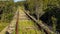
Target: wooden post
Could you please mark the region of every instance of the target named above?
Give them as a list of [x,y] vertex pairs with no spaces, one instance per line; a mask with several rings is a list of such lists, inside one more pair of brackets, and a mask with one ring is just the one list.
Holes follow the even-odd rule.
[[16,30],[16,34],[18,34],[18,28],[19,16],[19,12],[18,10],[17,16],[16,27],[15,32]]

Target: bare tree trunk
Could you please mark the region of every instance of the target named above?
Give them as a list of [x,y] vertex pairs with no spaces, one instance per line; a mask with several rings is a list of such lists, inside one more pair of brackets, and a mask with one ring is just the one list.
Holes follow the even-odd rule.
[[35,0],[35,5],[36,9],[35,13],[36,12],[37,19],[39,22],[39,10],[38,12],[39,8],[38,0]]
[[43,0],[35,0],[36,12],[35,10],[36,13],[37,19],[39,22],[39,18],[44,14],[43,9]]

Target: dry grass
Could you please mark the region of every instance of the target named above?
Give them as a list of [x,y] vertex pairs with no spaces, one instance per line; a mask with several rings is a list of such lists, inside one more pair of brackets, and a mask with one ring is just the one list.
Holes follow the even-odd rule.
[[10,23],[4,23],[6,22],[2,23],[4,22],[0,22],[0,32]]

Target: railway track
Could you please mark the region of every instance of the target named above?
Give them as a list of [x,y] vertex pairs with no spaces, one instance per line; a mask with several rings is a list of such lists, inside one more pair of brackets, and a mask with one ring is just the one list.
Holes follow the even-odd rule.
[[37,25],[35,24],[34,23],[25,13],[24,11],[25,10],[19,9],[20,13],[19,11],[19,20],[18,27],[19,25],[18,30],[18,34],[41,34],[41,30],[40,32],[38,28],[37,30]]
[[[35,18],[30,15],[29,15],[29,13],[24,10],[21,9],[19,9],[19,11],[16,12],[16,14],[15,14],[14,18],[13,18],[14,20],[10,24],[9,26],[6,27],[0,34],[4,34],[5,33],[5,34],[12,34],[15,31],[15,34],[29,34],[30,33],[30,34],[42,34],[41,31],[39,30],[40,29],[42,28],[45,32],[43,32],[48,34],[54,34],[54,33],[57,34],[57,33],[53,32],[47,25],[42,23],[42,21],[39,21],[39,22]],[[40,28],[40,27],[42,27]],[[5,32],[3,33],[3,32]],[[34,21],[34,22],[33,21]],[[19,33],[20,32],[20,33]],[[59,33],[58,33],[59,34]]]

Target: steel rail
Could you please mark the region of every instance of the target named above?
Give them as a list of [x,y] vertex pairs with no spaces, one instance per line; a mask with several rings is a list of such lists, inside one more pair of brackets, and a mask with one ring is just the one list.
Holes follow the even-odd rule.
[[16,26],[15,31],[17,32],[14,34],[18,34],[18,28],[19,16],[19,10],[17,13],[17,17]]

